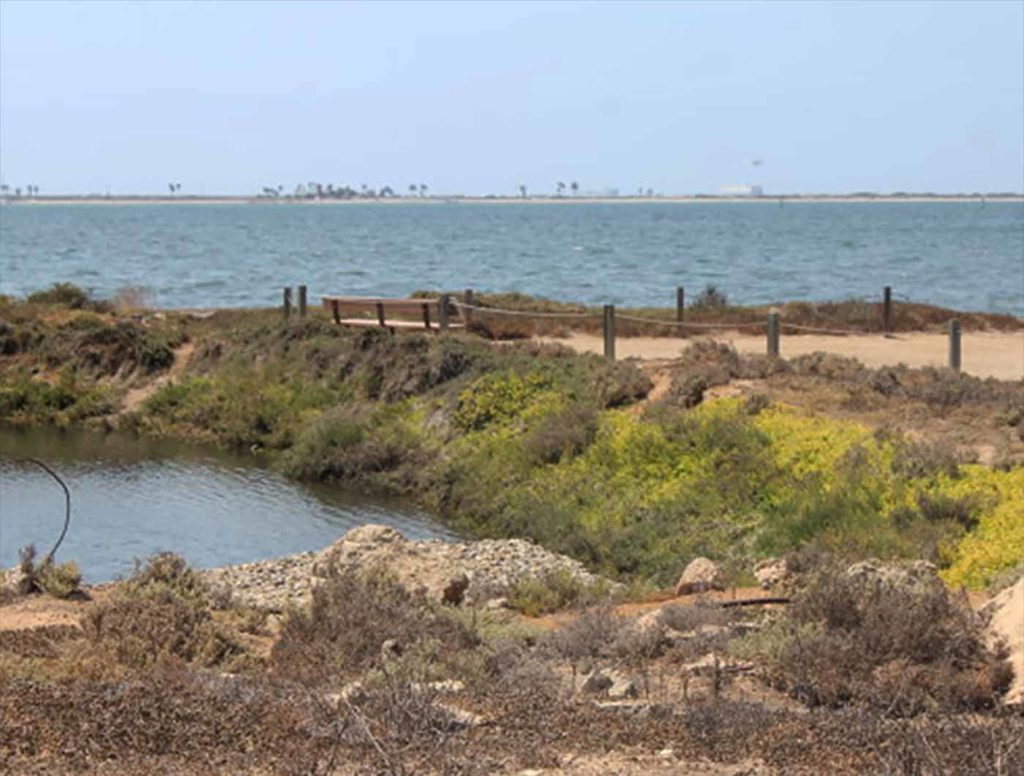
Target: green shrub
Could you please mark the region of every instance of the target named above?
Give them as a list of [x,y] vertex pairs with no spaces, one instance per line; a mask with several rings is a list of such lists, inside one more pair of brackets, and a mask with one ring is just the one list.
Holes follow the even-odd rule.
[[465,431],[481,430],[493,424],[499,425],[508,423],[519,418],[529,405],[535,401],[540,393],[551,386],[551,382],[542,375],[535,373],[522,376],[513,371],[502,374],[485,375],[460,394],[453,419],[457,426]]
[[408,404],[377,407],[357,405],[344,405],[324,413],[302,430],[283,458],[282,467],[290,477],[315,480],[336,480],[403,489],[401,473],[394,474],[395,480],[386,479],[402,467],[417,467],[422,457],[417,415]]
[[19,573],[18,592],[24,595],[28,595],[42,592],[58,598],[66,599],[81,594],[81,582],[82,576],[76,563],[72,561],[56,564],[48,556],[36,564],[35,560],[37,553],[35,546],[30,544],[19,551]]
[[728,306],[728,298],[726,293],[722,291],[712,284],[708,284],[691,302],[690,307],[699,310],[703,310],[723,308]]
[[72,309],[84,309],[94,303],[89,293],[72,283],[56,283],[48,289],[32,293],[28,296],[27,301],[33,304],[50,304],[63,306]]
[[955,453],[949,446],[931,442],[897,439],[892,465],[893,472],[901,476],[913,479],[929,478],[942,474],[952,478],[959,477],[959,462]]
[[42,564],[38,571],[39,583],[43,591],[55,597],[65,599],[70,598],[81,593],[81,585],[82,575],[75,561],[69,561],[58,565],[52,562]]
[[523,440],[524,449],[532,459],[542,464],[553,464],[583,452],[593,441],[597,432],[597,413],[593,408],[581,405],[575,405],[550,413],[539,419]]
[[117,405],[109,388],[100,387],[80,388],[76,380],[62,380],[56,386],[28,379],[19,379],[8,385],[0,388],[0,417],[16,421],[51,422],[61,425],[111,413]]
[[568,571],[561,570],[548,573],[541,578],[529,577],[518,581],[509,588],[507,598],[510,606],[528,616],[534,616],[559,611],[570,607],[591,606],[610,596],[610,591],[605,585],[589,585]]

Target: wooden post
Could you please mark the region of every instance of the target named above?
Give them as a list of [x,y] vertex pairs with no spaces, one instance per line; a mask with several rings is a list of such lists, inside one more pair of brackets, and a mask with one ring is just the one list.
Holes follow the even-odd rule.
[[307,285],[300,285],[298,288],[298,312],[300,317],[304,318],[307,314]]
[[604,355],[608,359],[614,361],[616,357],[615,350],[615,309],[614,305],[604,305],[603,312]]
[[883,329],[886,334],[891,333],[892,329],[892,290],[890,286],[885,286],[883,292]]
[[386,327],[386,320],[384,307],[383,303],[379,302],[375,304],[378,322],[381,327]]
[[959,320],[953,318],[949,323],[949,368],[958,372],[961,370],[961,326]]
[[683,286],[678,286],[676,290],[676,321],[681,323],[684,319],[685,290]]
[[768,317],[767,324],[767,355],[770,357],[779,357],[780,353],[780,317],[778,312],[771,312]]
[[292,304],[292,287],[285,287],[283,290],[283,312],[285,320],[290,319]]
[[472,309],[470,309],[474,304],[474,293],[472,288],[468,288],[464,290],[463,300],[464,304],[468,306],[464,311],[464,320],[468,329],[472,317]]
[[442,331],[447,331],[449,328],[449,316],[448,309],[450,302],[450,297],[446,294],[442,294],[439,301],[439,326]]

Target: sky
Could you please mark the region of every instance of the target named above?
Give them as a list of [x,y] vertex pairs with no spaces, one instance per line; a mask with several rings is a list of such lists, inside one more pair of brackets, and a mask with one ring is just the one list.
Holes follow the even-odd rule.
[[581,191],[617,188],[626,193],[649,188],[664,194],[716,193],[731,184],[760,184],[767,193],[932,191],[941,193],[1024,190],[1024,2],[517,2],[127,2],[0,1],[0,180],[14,188],[34,184],[44,193],[166,193],[168,181],[182,182],[182,194],[250,194],[267,185],[291,188],[303,181],[397,189],[424,182],[435,194],[513,194],[521,183],[536,195],[554,192],[557,181],[578,181]]

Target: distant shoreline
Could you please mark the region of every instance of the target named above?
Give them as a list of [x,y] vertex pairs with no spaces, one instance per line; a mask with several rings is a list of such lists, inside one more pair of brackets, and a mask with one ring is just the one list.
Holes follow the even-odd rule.
[[217,204],[298,205],[431,204],[640,204],[663,203],[681,204],[720,203],[766,204],[879,203],[1024,203],[1024,195],[980,196],[957,195],[911,196],[878,195],[874,196],[844,195],[785,195],[753,197],[721,196],[595,197],[564,197],[542,196],[523,198],[517,197],[448,196],[329,199],[306,199],[233,196],[147,196],[139,195],[99,196],[62,196],[16,197],[9,196],[0,200],[4,205],[153,205],[186,204],[194,205]]

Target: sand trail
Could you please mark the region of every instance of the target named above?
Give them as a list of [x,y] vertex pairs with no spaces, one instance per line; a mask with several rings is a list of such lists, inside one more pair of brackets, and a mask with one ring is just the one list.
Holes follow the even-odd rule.
[[[781,340],[781,354],[785,359],[821,351],[856,358],[870,368],[903,364],[911,367],[946,366],[948,362],[948,337],[944,334],[914,332],[886,336],[874,335],[831,336],[825,335],[784,335]],[[980,377],[991,377],[1003,380],[1024,380],[1024,332],[967,332],[962,335],[962,366],[964,372]],[[660,337],[621,337],[616,340],[617,358],[664,359],[677,358],[682,350],[695,341],[709,339],[731,343],[741,354],[765,354],[765,336],[744,334],[734,331],[724,331],[712,337],[698,337],[687,339]],[[540,337],[540,341],[560,343],[580,352],[603,353],[603,339],[595,334],[573,333],[565,338]]]

